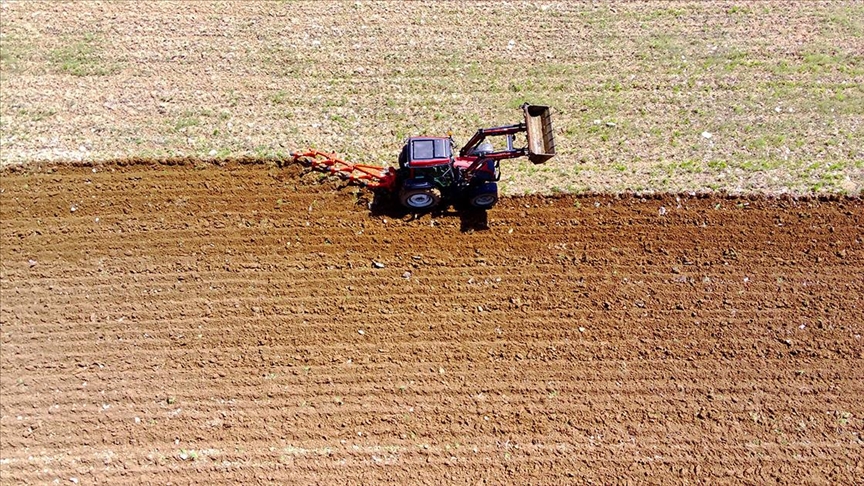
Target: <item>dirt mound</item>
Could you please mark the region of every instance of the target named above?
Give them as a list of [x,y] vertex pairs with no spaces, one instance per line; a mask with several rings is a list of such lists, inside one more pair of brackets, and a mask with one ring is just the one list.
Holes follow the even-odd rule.
[[584,482],[800,482],[850,484],[864,473],[861,451],[864,384],[864,251],[861,238],[864,209],[860,200],[809,201],[670,196],[653,198],[584,196],[506,199],[486,216],[428,215],[416,219],[369,212],[367,193],[289,168],[236,164],[225,166],[131,164],[7,171],[0,182],[0,270],[2,349],[0,360],[0,472],[3,482],[115,483],[130,479],[158,482],[395,483],[482,482],[525,484]]

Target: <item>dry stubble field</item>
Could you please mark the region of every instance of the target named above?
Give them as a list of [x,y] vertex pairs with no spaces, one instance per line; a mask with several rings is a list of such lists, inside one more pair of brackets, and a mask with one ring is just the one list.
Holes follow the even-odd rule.
[[[640,3],[598,6],[563,3],[325,3],[313,2],[148,4],[145,10],[118,3],[2,3],[2,116],[0,210],[0,483],[218,483],[329,484],[418,483],[496,484],[731,483],[856,484],[864,474],[864,342],[864,249],[861,198],[688,195],[702,190],[861,193],[860,5],[853,3]],[[310,143],[366,161],[389,161],[405,134],[471,131],[478,126],[508,121],[523,98],[554,105],[561,156],[542,170],[510,164],[508,191],[645,191],[644,197],[593,195],[508,198],[487,215],[435,214],[414,218],[384,206],[368,211],[368,193],[267,161]]]
[[0,2],[2,86],[0,160],[4,165],[39,160],[102,160],[132,156],[225,158],[240,155],[279,156],[310,145],[342,154],[354,162],[392,164],[406,135],[452,133],[463,142],[479,127],[519,122],[517,107],[525,100],[554,106],[560,157],[540,169],[514,161],[505,175],[505,191],[515,193],[725,190],[731,192],[827,192],[860,195],[864,178],[864,87],[864,6],[858,2],[637,2],[611,5],[568,2],[195,2],[152,2],[139,9],[122,2],[4,2]]

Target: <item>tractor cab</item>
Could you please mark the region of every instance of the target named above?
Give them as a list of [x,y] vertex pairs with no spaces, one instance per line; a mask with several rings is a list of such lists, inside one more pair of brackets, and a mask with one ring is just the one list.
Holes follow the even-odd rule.
[[414,169],[448,165],[452,162],[452,149],[451,140],[446,137],[414,137],[408,139],[399,156],[399,162],[400,168],[406,169]]
[[436,206],[446,191],[454,185],[452,165],[453,161],[452,142],[449,137],[413,137],[408,139],[401,152],[399,158],[400,201],[405,207],[423,210]]

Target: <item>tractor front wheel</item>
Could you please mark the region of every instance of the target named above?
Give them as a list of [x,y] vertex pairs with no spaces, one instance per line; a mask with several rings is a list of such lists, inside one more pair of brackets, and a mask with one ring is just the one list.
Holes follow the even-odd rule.
[[441,199],[441,194],[439,190],[434,188],[427,188],[423,189],[415,189],[403,190],[400,194],[400,203],[407,208],[417,210],[425,210],[430,209],[438,205]]
[[498,199],[497,195],[493,193],[482,193],[477,195],[476,195],[469,200],[469,203],[474,207],[478,209],[490,209],[497,203]]
[[486,210],[491,209],[498,201],[497,183],[492,182],[488,182],[472,189],[469,194],[468,203],[473,207],[477,209]]

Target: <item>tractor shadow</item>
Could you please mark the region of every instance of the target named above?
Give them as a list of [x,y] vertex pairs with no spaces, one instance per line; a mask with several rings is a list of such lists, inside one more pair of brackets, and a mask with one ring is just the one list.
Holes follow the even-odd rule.
[[489,230],[487,210],[483,210],[474,208],[464,208],[458,211],[460,219],[460,231],[463,233],[468,233],[478,231],[485,231]]
[[465,233],[489,230],[487,211],[460,204],[455,204],[451,207],[441,207],[428,211],[423,212],[411,211],[401,205],[395,197],[385,192],[375,192],[371,202],[367,202],[371,216],[391,218],[409,222],[429,214],[433,219],[458,217],[460,221],[460,232]]

